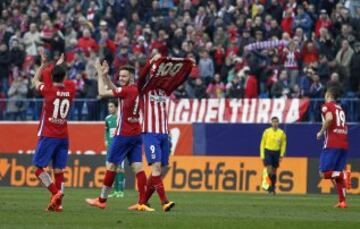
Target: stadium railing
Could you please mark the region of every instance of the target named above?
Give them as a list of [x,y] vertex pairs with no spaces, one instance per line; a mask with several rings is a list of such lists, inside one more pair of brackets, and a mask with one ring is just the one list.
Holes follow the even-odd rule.
[[[28,99],[0,99],[0,120],[7,121],[27,121],[38,120],[41,112],[43,100],[42,98],[30,98]],[[74,99],[69,115],[69,120],[76,121],[95,121],[104,120],[107,114],[107,99]],[[339,101],[345,112],[347,121],[353,123],[360,123],[360,98],[341,98]],[[303,118],[298,122],[307,123],[314,123],[321,122],[321,106],[324,102],[324,99],[309,99],[309,106]]]

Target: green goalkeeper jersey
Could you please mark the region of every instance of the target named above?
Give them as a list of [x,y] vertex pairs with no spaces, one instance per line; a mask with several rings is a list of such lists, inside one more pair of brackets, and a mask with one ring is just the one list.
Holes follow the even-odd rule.
[[117,116],[115,115],[108,115],[105,119],[105,143],[107,147],[108,150],[110,146],[113,138],[115,134],[115,131],[117,127]]

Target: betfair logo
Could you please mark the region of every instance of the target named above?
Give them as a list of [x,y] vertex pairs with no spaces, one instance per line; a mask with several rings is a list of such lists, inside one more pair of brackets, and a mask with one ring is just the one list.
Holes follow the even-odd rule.
[[0,180],[2,180],[2,178],[6,176],[8,169],[9,171],[10,165],[8,162],[8,159],[2,158],[4,159],[0,159]]
[[[0,177],[1,185],[20,186],[25,186],[34,187],[39,185],[39,181],[35,174],[36,167],[30,164],[28,160],[24,160],[17,158],[0,158]],[[71,161],[71,165],[67,166],[64,173],[65,185],[67,187],[101,187],[106,169],[102,164],[102,162],[100,166],[95,165],[93,166],[80,164],[80,159],[76,159]],[[51,169],[47,168],[45,169],[51,174]]]

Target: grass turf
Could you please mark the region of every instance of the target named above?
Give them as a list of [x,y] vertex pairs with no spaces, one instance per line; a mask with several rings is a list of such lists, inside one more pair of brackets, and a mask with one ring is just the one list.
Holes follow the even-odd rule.
[[259,194],[221,193],[168,193],[169,197],[177,203],[176,207],[173,212],[162,213],[157,197],[153,198],[152,205],[157,211],[153,213],[143,212],[128,212],[127,207],[136,201],[136,193],[132,191],[127,191],[123,199],[109,199],[107,209],[103,210],[87,206],[84,199],[88,197],[96,197],[100,190],[94,189],[67,189],[64,201],[64,213],[47,213],[43,211],[49,201],[49,195],[44,188],[18,188],[0,187],[0,228],[110,228],[140,228],[144,229],[154,228],[158,229],[163,228],[171,229],[176,228],[242,228],[246,229],[257,228],[307,228],[325,229],[338,228],[357,228],[360,223],[360,196],[348,196],[349,209],[336,209],[332,207],[336,200],[336,195],[284,195],[270,196]]

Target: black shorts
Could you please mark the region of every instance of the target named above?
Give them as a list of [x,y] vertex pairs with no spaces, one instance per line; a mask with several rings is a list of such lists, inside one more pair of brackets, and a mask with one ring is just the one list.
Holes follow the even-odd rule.
[[265,157],[264,162],[265,166],[271,166],[275,168],[277,168],[279,167],[280,151],[274,151],[265,149]]

